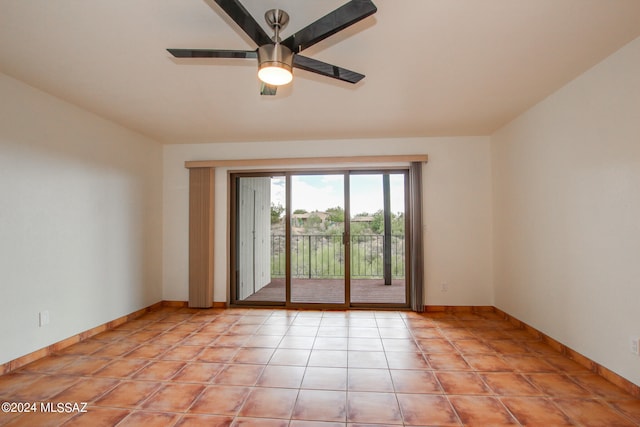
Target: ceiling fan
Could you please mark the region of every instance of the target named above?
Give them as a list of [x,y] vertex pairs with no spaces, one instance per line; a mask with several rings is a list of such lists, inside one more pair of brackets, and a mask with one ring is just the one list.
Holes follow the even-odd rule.
[[258,59],[258,76],[262,82],[260,95],[275,95],[278,86],[291,82],[293,67],[308,71],[354,84],[363,79],[365,75],[352,71],[298,54],[303,50],[344,29],[375,13],[377,9],[371,0],[352,0],[283,40],[279,37],[280,31],[288,24],[289,16],[284,10],[272,9],[265,13],[265,19],[274,32],[274,36],[270,37],[248,12],[238,0],[214,0],[229,16],[259,47],[255,50],[188,49],[167,49],[175,58],[243,58]]

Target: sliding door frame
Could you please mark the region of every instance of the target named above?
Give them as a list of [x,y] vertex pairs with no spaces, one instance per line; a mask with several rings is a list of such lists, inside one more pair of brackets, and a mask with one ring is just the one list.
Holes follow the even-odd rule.
[[[361,302],[349,302],[349,308],[378,309],[395,309],[404,308],[409,309],[412,305],[411,299],[412,293],[410,287],[410,278],[412,261],[410,251],[410,238],[409,234],[411,230],[409,227],[410,223],[409,174],[409,168],[393,167],[395,168],[377,168],[355,169],[348,170],[348,176],[360,174],[403,174],[404,179],[404,246],[405,264],[404,268],[405,272],[405,303],[383,303]],[[345,211],[345,218],[347,216]],[[349,216],[349,223],[351,217]]]
[[[372,166],[366,167],[331,168],[300,168],[283,170],[229,171],[229,215],[230,239],[229,276],[230,302],[231,306],[276,307],[311,309],[347,309],[351,308],[372,309],[407,309],[411,307],[411,299],[410,278],[412,261],[410,250],[410,232],[409,167],[397,166]],[[405,303],[383,303],[351,302],[351,253],[350,176],[358,174],[403,174],[404,180],[405,236],[404,243],[405,265]],[[332,303],[311,302],[297,303],[291,301],[291,216],[292,212],[291,199],[291,177],[302,175],[319,175],[321,174],[342,175],[344,188],[344,211],[345,219],[343,241],[345,252],[344,281],[344,304]],[[238,300],[237,296],[238,276],[238,179],[245,177],[272,177],[275,176],[284,176],[286,181],[285,232],[285,250],[286,254],[285,269],[285,301],[250,301]]]
[[[238,182],[240,178],[270,177],[277,176],[286,176],[286,172],[280,171],[259,171],[255,172],[247,172],[231,173],[229,176],[229,210],[230,214],[229,219],[229,234],[230,238],[229,245],[230,250],[229,263],[229,284],[231,305],[264,307],[271,306],[285,306],[285,301],[248,301],[238,300],[238,295],[237,290],[239,278],[238,270],[237,266],[239,261],[238,244],[238,213],[239,211]],[[287,255],[286,261],[289,262]]]

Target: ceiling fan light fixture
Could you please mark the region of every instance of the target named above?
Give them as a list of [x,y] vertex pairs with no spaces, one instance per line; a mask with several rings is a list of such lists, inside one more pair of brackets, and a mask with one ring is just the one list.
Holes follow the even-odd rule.
[[293,78],[292,70],[293,68],[293,54],[290,49],[283,45],[278,43],[260,46],[258,49],[258,76],[260,80],[267,84],[275,86],[285,85],[291,82]]
[[260,95],[276,95],[277,87],[290,83],[293,78],[293,67],[353,84],[357,83],[365,77],[363,74],[300,55],[301,51],[310,47],[360,21],[375,13],[377,9],[371,0],[351,0],[284,39],[280,38],[280,33],[289,23],[289,15],[281,9],[269,9],[265,14],[265,21],[273,31],[273,37],[269,36],[265,30],[241,4],[244,0],[213,0],[246,34],[259,48],[254,50],[207,49],[167,49],[175,58],[258,58],[258,76],[261,83]]

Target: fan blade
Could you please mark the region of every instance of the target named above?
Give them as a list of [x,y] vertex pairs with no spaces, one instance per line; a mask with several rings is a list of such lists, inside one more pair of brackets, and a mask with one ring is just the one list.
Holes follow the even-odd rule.
[[267,84],[263,82],[261,82],[261,86],[260,93],[262,95],[276,95],[277,90],[277,86]]
[[174,57],[179,58],[257,58],[257,51],[226,50],[210,49],[167,49]]
[[371,15],[378,10],[371,0],[352,0],[349,2],[285,39],[282,43],[295,53],[299,52],[344,29]]
[[255,20],[238,0],[214,0],[240,28],[259,46],[273,43],[272,40],[264,30]]
[[343,68],[300,55],[295,55],[293,62],[294,67],[308,71],[354,84],[363,79],[365,75]]

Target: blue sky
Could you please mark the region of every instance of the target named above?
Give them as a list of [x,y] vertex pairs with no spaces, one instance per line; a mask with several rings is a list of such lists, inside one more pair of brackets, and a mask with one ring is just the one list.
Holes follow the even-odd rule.
[[[292,210],[303,209],[310,211],[323,211],[331,207],[340,206],[344,208],[344,187],[342,174],[328,175],[297,175],[292,177]],[[383,208],[382,175],[351,175],[351,216],[364,212],[373,213]],[[391,209],[392,213],[404,212],[404,174],[392,174],[390,178],[391,190]],[[284,178],[272,178],[272,203],[284,205],[284,197],[285,191]]]

